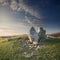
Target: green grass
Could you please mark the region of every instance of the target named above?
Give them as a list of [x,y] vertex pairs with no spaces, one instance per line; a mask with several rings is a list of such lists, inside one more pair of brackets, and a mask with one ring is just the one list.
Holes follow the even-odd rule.
[[[25,43],[25,41],[21,40],[22,41],[15,39],[17,40],[5,41],[5,40],[2,42],[0,42],[0,60],[60,60],[60,39],[56,39],[52,40],[53,39],[49,40],[45,40],[43,45],[39,46],[41,47],[36,51],[35,52],[35,53],[32,57],[28,58],[27,58],[23,56],[23,52],[24,50],[23,51],[21,47],[23,47]],[[28,51],[28,50],[27,49],[27,51]]]

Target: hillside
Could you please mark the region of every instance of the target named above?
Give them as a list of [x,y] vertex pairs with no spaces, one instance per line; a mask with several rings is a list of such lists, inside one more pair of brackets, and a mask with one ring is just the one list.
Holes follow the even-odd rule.
[[55,37],[60,37],[60,31],[59,33],[47,34],[47,35]]
[[[37,48],[33,46],[35,45],[28,43],[27,44],[27,39],[24,39],[25,38],[24,36],[22,40],[21,38],[20,40],[21,36],[20,38],[18,37],[16,37],[11,40],[5,41],[4,39],[0,40],[1,41],[0,44],[0,60],[60,60],[60,39],[55,39],[54,41],[52,40],[45,40],[42,45],[39,45],[39,49],[35,49]],[[29,56],[31,53],[32,55],[30,57]],[[32,54],[32,53],[33,53],[34,54]]]

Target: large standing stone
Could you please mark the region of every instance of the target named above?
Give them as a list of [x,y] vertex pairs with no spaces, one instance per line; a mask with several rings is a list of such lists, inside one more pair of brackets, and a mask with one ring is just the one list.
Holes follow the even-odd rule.
[[31,27],[30,31],[29,32],[29,36],[30,42],[33,42],[33,44],[37,44],[45,39],[45,37],[46,31],[41,27],[40,26],[37,33],[34,27]]
[[46,31],[42,28],[44,27],[39,27],[38,37],[39,35],[38,43],[44,40],[45,38]]
[[31,27],[29,35],[31,36],[29,36],[30,40],[31,41],[35,44],[39,43],[38,42],[38,35],[34,27]]

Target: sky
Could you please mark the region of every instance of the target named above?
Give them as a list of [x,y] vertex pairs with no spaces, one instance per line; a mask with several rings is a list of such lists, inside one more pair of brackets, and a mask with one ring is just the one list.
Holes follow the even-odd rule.
[[37,27],[43,27],[46,31],[47,34],[52,33],[60,32],[60,0],[0,0],[0,36],[15,35],[25,34],[29,33],[30,28],[33,26],[36,28],[37,31]]

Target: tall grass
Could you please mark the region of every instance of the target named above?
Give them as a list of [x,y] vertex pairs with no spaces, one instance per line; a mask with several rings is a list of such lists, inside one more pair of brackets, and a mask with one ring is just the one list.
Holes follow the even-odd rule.
[[[14,39],[10,41],[7,41],[3,40],[6,42],[0,42],[0,60],[60,60],[60,39],[49,40],[45,40],[43,45],[41,45],[39,49],[36,51],[35,50],[35,54],[31,57],[27,58],[23,56],[24,48],[23,50],[25,43],[26,41],[22,39],[17,39],[19,38],[15,39],[14,41]],[[28,51],[28,49],[26,49],[24,50]],[[0,41],[2,41],[1,39]]]

